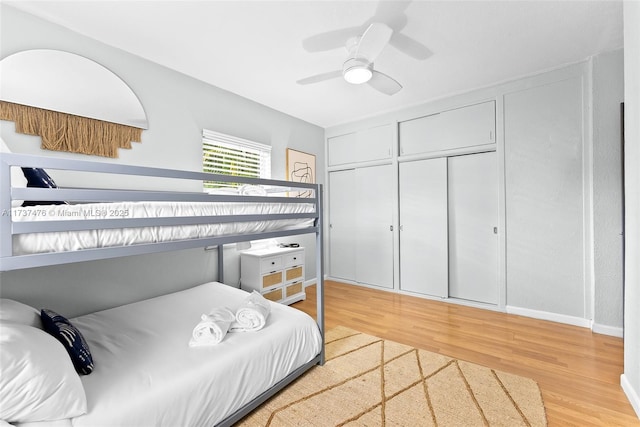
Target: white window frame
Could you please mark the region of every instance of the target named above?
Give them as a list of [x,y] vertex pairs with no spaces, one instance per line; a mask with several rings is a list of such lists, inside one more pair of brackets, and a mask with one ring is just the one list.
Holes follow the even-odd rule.
[[[217,132],[204,129],[203,132],[203,143],[202,147],[203,161],[202,166],[204,172],[235,176],[246,176],[267,179],[271,179],[271,146],[264,144]],[[242,175],[238,173],[232,173],[227,165],[217,162],[206,156],[208,148],[214,148],[222,151],[224,156],[228,159],[235,159],[240,160],[239,165],[244,168]],[[210,191],[214,189],[227,188],[234,188],[240,185],[236,183],[223,183],[219,182],[203,181],[203,187],[204,191]],[[242,159],[234,153],[241,152],[256,156],[257,164],[242,163]]]

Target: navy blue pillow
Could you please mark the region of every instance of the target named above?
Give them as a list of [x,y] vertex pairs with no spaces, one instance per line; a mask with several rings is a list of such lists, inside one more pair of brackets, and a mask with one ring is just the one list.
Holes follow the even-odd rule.
[[53,179],[41,168],[34,168],[22,167],[23,174],[27,180],[27,187],[50,188],[57,188],[57,186]]
[[[22,167],[23,174],[27,180],[27,187],[44,188],[58,188],[55,182],[46,172],[46,171],[40,168],[32,168]],[[53,205],[64,204],[68,204],[63,201],[24,201],[22,206]]]
[[92,357],[88,345],[79,330],[71,324],[69,320],[53,311],[48,309],[41,309],[41,318],[44,330],[53,336],[62,343],[70,356],[76,371],[81,374],[87,375],[91,373],[94,367]]

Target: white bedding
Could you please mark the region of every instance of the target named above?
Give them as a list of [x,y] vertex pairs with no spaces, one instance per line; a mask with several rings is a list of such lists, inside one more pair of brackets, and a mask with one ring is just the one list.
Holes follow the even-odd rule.
[[82,378],[88,405],[88,414],[71,419],[73,427],[124,426],[213,426],[318,354],[321,347],[321,338],[315,321],[305,313],[290,307],[274,303],[266,326],[258,332],[228,333],[222,342],[214,346],[193,348],[188,345],[192,330],[199,320],[202,313],[208,313],[212,307],[223,305],[233,310],[249,295],[244,291],[214,282],[179,292],[108,310],[70,319],[82,332],[92,352],[95,365],[93,373]]
[[[310,226],[313,219],[290,219],[198,225],[150,227],[21,234],[13,236],[13,255],[19,255],[109,247],[146,243],[166,242],[187,239],[280,230]],[[71,205],[47,205],[16,208],[12,209],[12,221],[45,221],[84,220],[130,218],[179,217],[233,215],[297,213],[314,212],[314,204],[302,203],[248,203],[174,202],[120,202]]]

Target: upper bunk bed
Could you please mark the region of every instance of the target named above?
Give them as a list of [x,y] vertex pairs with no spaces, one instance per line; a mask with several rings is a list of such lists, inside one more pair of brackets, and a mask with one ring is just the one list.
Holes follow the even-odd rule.
[[[0,153],[0,223],[2,230],[0,237],[0,271],[12,270],[141,254],[221,245],[229,243],[313,233],[320,236],[322,232],[322,189],[320,185],[285,181],[250,178],[166,169],[5,153]],[[241,184],[248,190],[237,194],[212,194],[198,192],[103,189],[88,186],[69,188],[44,188],[22,187],[12,179],[12,168],[32,168],[106,174],[110,176],[131,176]],[[302,198],[296,197],[299,191],[310,191],[311,197]],[[79,181],[86,183],[89,178],[81,177]],[[34,206],[22,206],[25,200]]]
[[[315,320],[321,343],[317,354],[302,365],[292,364],[289,372],[266,390],[259,390],[238,409],[221,415],[216,425],[232,425],[299,376],[316,365],[324,363],[323,236],[322,185],[250,178],[166,169],[6,153],[0,154],[0,271],[6,271],[203,247],[218,247],[218,282],[224,283],[223,244],[308,234],[315,234],[317,315]],[[209,194],[204,192],[97,188],[91,185],[91,176],[101,174],[101,182],[123,182],[121,177],[156,178],[173,182],[197,181],[199,187],[202,181],[244,184],[244,191],[234,194]],[[72,188],[39,188],[22,186],[15,177],[20,168],[37,168],[47,171],[64,171],[74,177],[84,185]],[[299,324],[285,318],[277,321],[285,324]],[[303,192],[311,197],[295,197]],[[245,346],[254,341],[247,336]],[[303,315],[298,310],[282,306]],[[181,304],[188,308],[193,304]],[[112,378],[108,372],[104,378]],[[134,312],[137,305],[131,304]]]

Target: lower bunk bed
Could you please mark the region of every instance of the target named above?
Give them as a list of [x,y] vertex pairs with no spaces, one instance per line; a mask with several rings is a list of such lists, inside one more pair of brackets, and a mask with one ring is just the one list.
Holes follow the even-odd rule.
[[[74,427],[123,426],[199,426],[232,425],[276,391],[313,365],[318,364],[323,342],[322,337],[314,319],[294,308],[268,301],[271,310],[264,327],[258,331],[228,333],[219,344],[196,347],[188,346],[192,332],[201,315],[219,307],[226,307],[233,311],[242,304],[249,293],[217,282],[211,282],[182,291],[70,319],[70,323],[80,331],[90,349],[94,364],[91,374],[74,377],[72,361],[56,357],[59,343],[45,332],[38,333],[37,326],[3,324],[0,330],[3,341],[3,369],[7,375],[14,368],[33,378],[29,385],[40,389],[11,390],[11,385],[5,386],[3,399],[18,399],[12,393],[21,394],[24,410],[43,417],[42,406],[52,406],[51,419],[39,422],[10,423],[21,427],[60,426]],[[43,384],[40,375],[49,373],[53,362],[58,365],[51,381],[67,380],[63,387],[56,388],[56,384]],[[47,394],[48,403],[29,401],[39,394]],[[42,367],[37,366],[37,361],[44,355],[50,360]],[[15,354],[17,366],[12,366],[9,353]],[[21,415],[21,419],[29,420],[29,413]],[[53,420],[62,414],[67,417]],[[25,334],[25,328],[34,329]]]

